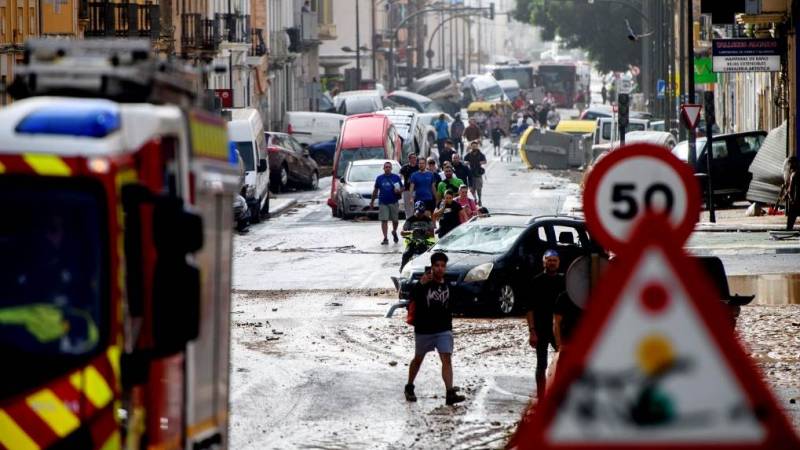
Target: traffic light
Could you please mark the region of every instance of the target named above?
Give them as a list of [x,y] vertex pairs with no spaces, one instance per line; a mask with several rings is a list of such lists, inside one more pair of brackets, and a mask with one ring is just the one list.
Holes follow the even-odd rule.
[[494,20],[495,16],[495,3],[493,2],[491,2],[489,6],[489,18],[490,20]]
[[620,127],[627,127],[629,120],[629,94],[625,93],[619,93],[618,96],[618,122]]

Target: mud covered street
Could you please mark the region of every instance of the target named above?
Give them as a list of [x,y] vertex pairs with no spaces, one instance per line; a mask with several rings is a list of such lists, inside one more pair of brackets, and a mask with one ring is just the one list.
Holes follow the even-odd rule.
[[[454,359],[455,383],[467,395],[467,402],[455,407],[445,406],[438,357],[428,354],[417,381],[418,403],[406,403],[401,395],[409,361],[413,355],[413,329],[404,322],[405,310],[401,310],[391,319],[382,317],[395,297],[387,290],[334,290],[309,292],[295,291],[238,292],[235,297],[233,321],[232,447],[237,448],[502,448],[534,392],[534,353],[527,344],[527,332],[522,318],[457,318],[454,322],[455,346]],[[744,308],[738,330],[772,387],[780,394],[782,405],[791,413],[796,426],[800,425],[800,415],[789,399],[796,398],[800,339],[800,310],[790,306],[760,306]]]
[[[231,401],[231,443],[233,448],[342,448],[503,448],[534,393],[535,354],[528,344],[524,318],[457,318],[455,322],[454,380],[468,399],[456,407],[445,406],[438,356],[429,353],[416,381],[418,402],[410,405],[402,398],[409,362],[413,354],[413,329],[404,322],[405,310],[399,309],[391,320],[383,317],[397,297],[389,277],[397,274],[402,244],[380,245],[379,222],[372,220],[345,221],[333,218],[325,204],[331,179],[322,179],[319,191],[287,192],[298,201],[291,209],[235,238],[234,263],[233,351]],[[751,283],[732,283],[732,292],[758,294],[753,306],[743,307],[738,330],[796,428],[800,428],[800,307],[786,304],[785,291],[761,287],[757,282],[767,274],[795,271],[797,254],[777,254],[756,233],[733,237],[726,234],[694,233],[690,252],[720,256],[733,277],[755,277]],[[486,205],[492,210],[538,215],[562,213],[574,203],[579,190],[575,183],[547,172],[521,170],[519,161],[501,162],[491,157],[487,172]]]

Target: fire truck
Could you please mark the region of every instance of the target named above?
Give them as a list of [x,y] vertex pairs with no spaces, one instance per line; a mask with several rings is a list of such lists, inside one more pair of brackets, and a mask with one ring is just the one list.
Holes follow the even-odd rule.
[[201,73],[155,56],[146,41],[73,41],[52,39],[27,42],[23,61],[9,90],[16,102],[0,110],[0,331],[0,449],[175,449],[227,448],[233,195],[241,185],[235,152],[229,147],[224,121],[202,105]]

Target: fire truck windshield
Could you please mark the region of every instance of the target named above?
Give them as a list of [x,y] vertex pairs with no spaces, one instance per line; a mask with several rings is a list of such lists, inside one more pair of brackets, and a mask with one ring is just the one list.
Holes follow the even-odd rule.
[[0,223],[0,352],[33,362],[45,360],[51,365],[67,364],[76,357],[92,353],[98,346],[106,326],[107,268],[107,242],[106,215],[101,188],[93,183],[73,179],[24,176],[2,176],[0,180],[0,202],[3,206],[4,218]]

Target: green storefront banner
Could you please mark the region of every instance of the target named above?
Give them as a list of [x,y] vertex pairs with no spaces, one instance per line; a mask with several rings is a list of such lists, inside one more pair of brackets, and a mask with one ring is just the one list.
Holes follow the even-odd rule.
[[712,57],[699,57],[694,59],[695,80],[695,84],[717,83],[717,74],[713,72]]

